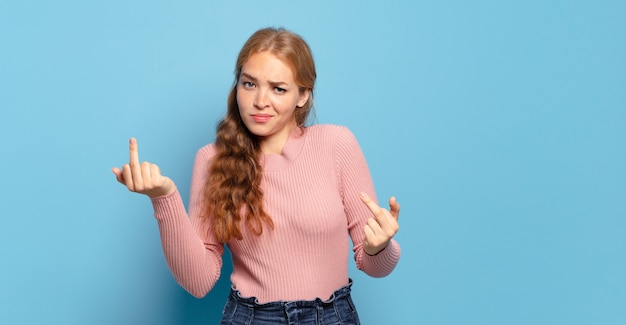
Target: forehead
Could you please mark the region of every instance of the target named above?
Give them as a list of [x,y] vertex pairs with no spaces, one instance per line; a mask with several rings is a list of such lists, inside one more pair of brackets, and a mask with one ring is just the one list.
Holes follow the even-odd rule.
[[275,55],[267,51],[252,54],[242,66],[241,72],[260,80],[268,80],[292,83],[294,82],[294,76],[292,67]]

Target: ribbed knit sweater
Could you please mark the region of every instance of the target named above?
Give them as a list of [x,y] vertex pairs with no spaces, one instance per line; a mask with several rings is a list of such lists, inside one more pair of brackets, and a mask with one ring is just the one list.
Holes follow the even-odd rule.
[[[264,192],[264,208],[274,222],[274,230],[265,224],[261,236],[251,234],[245,225],[241,226],[243,240],[232,239],[227,245],[231,252],[233,267],[231,282],[245,297],[257,297],[259,302],[328,299],[334,291],[348,283],[348,262],[351,238],[357,268],[374,277],[387,276],[395,267],[400,257],[400,247],[394,240],[379,254],[371,256],[363,251],[364,225],[373,214],[359,198],[361,190],[376,200],[373,184],[364,156],[354,136],[347,128],[333,125],[315,125],[304,129],[295,128],[280,154],[263,155],[260,160],[263,170],[261,186]],[[197,152],[192,175],[188,215],[178,191],[168,195],[152,199],[166,261],[177,282],[195,297],[202,297],[210,291],[220,276],[224,246],[217,241],[207,227],[207,222],[200,217],[203,210],[203,189],[207,178],[209,161],[215,155],[215,145],[209,144]]]

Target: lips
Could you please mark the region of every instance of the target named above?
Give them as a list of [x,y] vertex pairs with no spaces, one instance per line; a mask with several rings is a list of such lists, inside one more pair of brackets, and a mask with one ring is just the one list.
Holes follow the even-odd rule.
[[253,120],[258,123],[264,123],[270,120],[272,116],[267,114],[255,114],[251,116]]

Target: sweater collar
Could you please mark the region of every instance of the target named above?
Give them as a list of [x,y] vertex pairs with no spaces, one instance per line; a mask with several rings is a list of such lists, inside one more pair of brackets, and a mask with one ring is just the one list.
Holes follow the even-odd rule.
[[302,127],[294,127],[291,132],[287,141],[283,147],[280,154],[262,154],[260,161],[264,171],[277,170],[282,169],[288,166],[297,159],[304,145],[306,137],[306,129]]

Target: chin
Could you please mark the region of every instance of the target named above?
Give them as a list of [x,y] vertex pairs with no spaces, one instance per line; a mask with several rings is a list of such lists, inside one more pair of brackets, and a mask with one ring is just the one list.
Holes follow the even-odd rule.
[[258,137],[264,137],[270,134],[270,128],[265,127],[261,127],[254,125],[252,126],[246,126],[249,132]]

